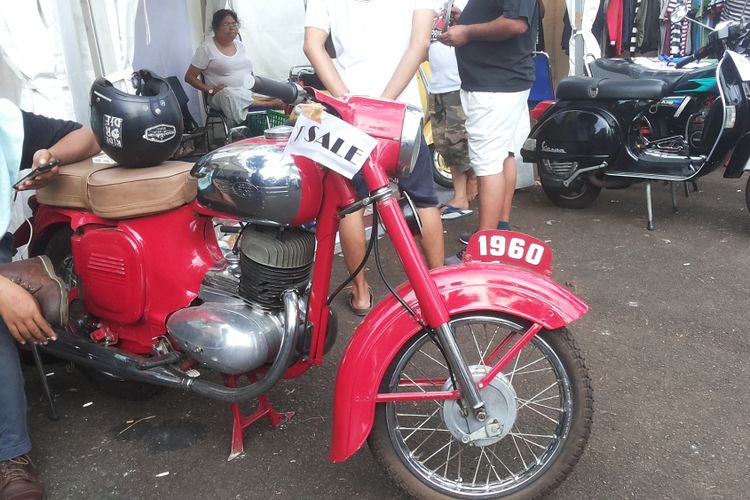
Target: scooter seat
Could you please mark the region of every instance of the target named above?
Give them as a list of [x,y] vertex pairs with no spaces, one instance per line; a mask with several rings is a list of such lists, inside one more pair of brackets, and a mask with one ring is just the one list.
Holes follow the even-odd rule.
[[120,219],[137,217],[159,213],[179,207],[192,201],[197,196],[197,180],[189,175],[193,164],[179,161],[168,161],[154,167],[140,168],[126,168],[108,164],[97,164],[90,159],[60,167],[58,176],[55,181],[36,192],[37,199],[40,203],[52,206],[88,210],[100,217],[110,219]]
[[590,66],[591,73],[594,78],[623,79],[654,79],[663,81],[670,87],[676,84],[689,70],[678,69],[670,70],[657,70],[622,59],[597,59]]
[[633,99],[660,99],[667,93],[668,85],[663,81],[650,79],[638,80],[589,78],[585,77],[568,77],[559,82],[556,92],[557,99],[576,100],[610,100]]

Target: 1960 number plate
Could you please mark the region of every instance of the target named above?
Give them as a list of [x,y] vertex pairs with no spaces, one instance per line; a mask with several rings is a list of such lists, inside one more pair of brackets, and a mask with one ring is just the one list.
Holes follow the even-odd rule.
[[512,231],[495,231],[491,230],[474,233],[468,244],[462,260],[467,261],[500,262],[525,267],[546,275],[551,274],[552,252],[551,248],[544,242],[526,234]]

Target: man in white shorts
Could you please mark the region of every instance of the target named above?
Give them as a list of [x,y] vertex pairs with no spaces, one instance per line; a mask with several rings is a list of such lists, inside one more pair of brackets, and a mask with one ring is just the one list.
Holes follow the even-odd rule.
[[[427,56],[432,22],[438,2],[434,0],[308,0],[305,24],[305,53],[328,91],[335,97],[352,94],[391,99],[422,107],[416,76],[417,69]],[[444,254],[442,224],[432,174],[433,164],[424,141],[413,171],[408,177],[399,180],[399,189],[408,193],[418,210],[422,224],[422,247],[428,265],[432,268],[443,266]],[[359,264],[366,254],[364,217],[361,210],[347,216],[341,221],[340,230],[342,248],[346,264],[351,273]],[[365,316],[372,307],[372,294],[364,276],[364,272],[360,272],[353,281],[349,307],[355,315]],[[363,182],[355,177],[354,184],[360,197],[367,195],[367,189]],[[337,57],[332,59],[324,47],[329,34]]]
[[469,140],[469,154],[471,165],[479,181],[479,230],[510,229],[509,221],[516,178],[515,145],[522,141],[530,130],[527,100],[534,78],[533,52],[536,41],[536,29],[538,22],[538,0],[469,0],[456,25],[449,28],[440,40],[447,45],[456,47],[456,54],[461,82],[461,99],[466,117],[466,128]]

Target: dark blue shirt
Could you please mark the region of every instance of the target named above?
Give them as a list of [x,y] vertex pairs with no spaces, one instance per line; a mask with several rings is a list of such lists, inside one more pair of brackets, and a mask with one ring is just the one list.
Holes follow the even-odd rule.
[[459,19],[459,25],[466,25],[490,22],[501,16],[510,19],[524,19],[529,26],[525,33],[503,41],[472,41],[464,46],[456,48],[456,56],[463,89],[468,91],[489,92],[517,92],[530,89],[535,77],[533,59],[538,21],[538,9],[537,0],[469,0]]

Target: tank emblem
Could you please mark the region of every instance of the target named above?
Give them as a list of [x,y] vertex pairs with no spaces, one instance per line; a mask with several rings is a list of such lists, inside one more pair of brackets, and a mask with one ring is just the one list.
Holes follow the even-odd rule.
[[567,153],[567,151],[561,148],[557,148],[553,147],[547,145],[546,142],[542,142],[541,149],[541,151],[545,152],[560,153]]
[[259,191],[257,186],[247,182],[237,182],[232,185],[232,191],[238,196],[246,198],[251,198]]
[[146,128],[143,138],[149,141],[160,143],[166,142],[172,139],[176,136],[176,129],[174,125],[161,124]]

